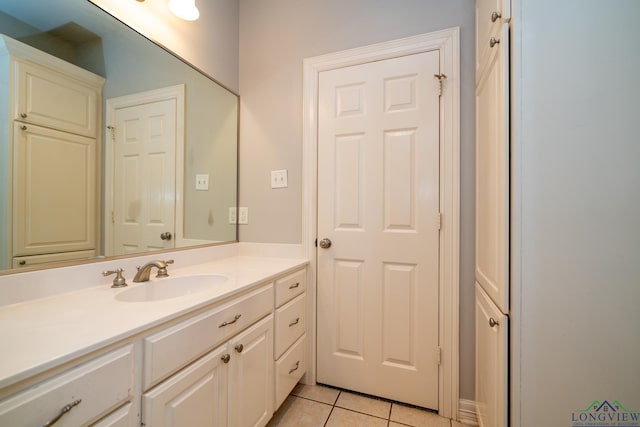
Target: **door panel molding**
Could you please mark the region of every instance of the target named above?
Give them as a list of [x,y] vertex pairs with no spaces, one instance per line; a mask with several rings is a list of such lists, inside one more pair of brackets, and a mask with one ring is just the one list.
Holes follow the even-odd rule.
[[[302,381],[313,384],[316,380],[316,327],[316,254],[317,206],[318,88],[319,73],[339,68],[435,50],[440,51],[440,70],[446,77],[443,83],[440,105],[441,124],[440,129],[440,202],[442,222],[440,237],[440,267],[439,332],[442,355],[439,373],[439,412],[443,417],[458,418],[459,390],[459,291],[460,168],[459,151],[460,113],[459,27],[449,29],[305,59],[303,70],[303,248],[309,261],[310,286],[307,303],[310,328],[308,372]],[[344,105],[344,114],[354,114],[358,106],[352,102]],[[345,93],[345,100],[358,100],[354,94]],[[399,105],[411,100],[398,100]]]

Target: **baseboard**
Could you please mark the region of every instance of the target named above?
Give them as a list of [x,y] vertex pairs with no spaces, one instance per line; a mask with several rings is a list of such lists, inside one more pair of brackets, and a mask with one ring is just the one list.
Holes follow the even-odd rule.
[[459,399],[459,412],[458,416],[459,422],[466,425],[476,426],[480,425],[478,423],[476,409],[476,405],[474,401],[465,399]]

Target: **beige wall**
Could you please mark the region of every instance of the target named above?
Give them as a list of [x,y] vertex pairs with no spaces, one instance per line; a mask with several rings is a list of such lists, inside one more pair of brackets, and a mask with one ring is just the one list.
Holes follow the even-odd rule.
[[[249,207],[249,224],[240,226],[240,241],[256,242],[300,243],[302,238],[302,66],[304,58],[456,26],[461,28],[461,270],[461,367],[461,398],[474,398],[474,337],[473,333],[474,237],[474,14],[474,1],[467,0],[240,0],[240,60],[241,128],[240,159],[240,205]],[[289,187],[285,189],[270,189],[270,170],[287,169],[289,173]]]

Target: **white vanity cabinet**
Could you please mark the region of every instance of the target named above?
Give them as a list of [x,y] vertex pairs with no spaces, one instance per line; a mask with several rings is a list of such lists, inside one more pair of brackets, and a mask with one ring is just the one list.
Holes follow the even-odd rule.
[[[106,302],[101,300],[98,311],[103,318],[98,322],[87,319],[87,311],[79,310],[84,319],[93,324],[79,335],[86,334],[101,325],[113,332],[102,337],[102,344],[70,345],[68,354],[78,353],[75,359],[66,359],[57,352],[54,357],[63,357],[65,365],[57,366],[51,354],[39,364],[47,370],[39,371],[26,367],[14,374],[15,382],[0,386],[0,426],[38,426],[54,419],[67,404],[72,406],[54,425],[62,426],[131,427],[146,426],[263,427],[305,372],[306,269],[295,261],[292,268],[285,270],[271,269],[268,275],[256,277],[234,289],[233,281],[246,280],[229,277],[229,287],[222,287],[217,299],[195,298],[172,313],[173,306],[166,302],[119,303],[114,297],[121,291],[100,287],[94,291],[86,290],[73,297],[75,302],[66,307],[64,299],[57,300],[60,317],[52,320],[52,330],[59,324],[67,325],[80,320],[70,314],[82,298],[114,298]],[[56,330],[53,338],[49,333],[28,344],[46,346],[54,341],[65,349],[63,330]],[[156,311],[152,318],[129,329],[121,329],[119,325],[140,313]],[[33,302],[31,317],[50,309],[47,302]],[[20,342],[8,342],[8,347],[26,345]],[[24,316],[23,311],[13,307],[8,309]],[[84,356],[79,348],[91,351]],[[102,321],[116,324],[107,326]]]
[[150,426],[265,426],[273,413],[273,283],[258,288],[227,303],[197,315],[144,338],[143,387],[146,391],[142,397],[143,423]]
[[0,268],[23,267],[44,262],[84,259],[93,256],[98,245],[99,169],[101,107],[104,78],[4,35],[0,35],[0,80],[8,82],[0,91],[0,223],[7,224],[7,233],[0,234]]
[[[133,346],[129,344],[83,363],[65,372],[52,377],[0,402],[0,425],[16,427],[40,426],[52,421],[59,415],[65,406],[69,405],[70,409],[54,424],[59,427],[88,425],[109,426],[134,426],[130,405],[124,405],[133,399],[134,383],[134,353]],[[115,417],[104,416],[115,410]],[[116,418],[122,421],[116,424]]]
[[275,344],[274,348],[275,368],[275,411],[281,405],[306,371],[306,329],[305,325],[306,315],[306,269],[304,269],[275,281],[276,310],[275,315]]

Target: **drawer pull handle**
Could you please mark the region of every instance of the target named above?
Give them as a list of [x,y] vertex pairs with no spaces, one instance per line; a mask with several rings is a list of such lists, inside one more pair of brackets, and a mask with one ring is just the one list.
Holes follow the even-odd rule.
[[231,358],[230,354],[226,354],[222,356],[221,355],[221,359],[225,364],[229,363],[229,362]]
[[232,321],[226,321],[219,325],[219,328],[221,328],[232,324],[237,322],[241,317],[241,314],[237,314]]
[[294,289],[299,287],[300,283],[301,282],[297,282],[293,285],[289,286],[289,289]]
[[289,370],[289,374],[290,374],[294,372],[299,369],[299,365],[300,363],[298,360],[295,365],[295,367],[293,367],[293,368]]
[[299,316],[298,318],[296,318],[293,322],[289,323],[289,327],[291,327],[298,324],[300,320]]
[[242,352],[244,348],[242,344],[239,344],[235,346],[235,350],[239,353],[243,353]]
[[62,416],[69,412],[76,406],[81,403],[82,399],[78,399],[68,404],[63,407],[58,415],[44,424],[42,427],[48,427],[53,425],[59,421]]

